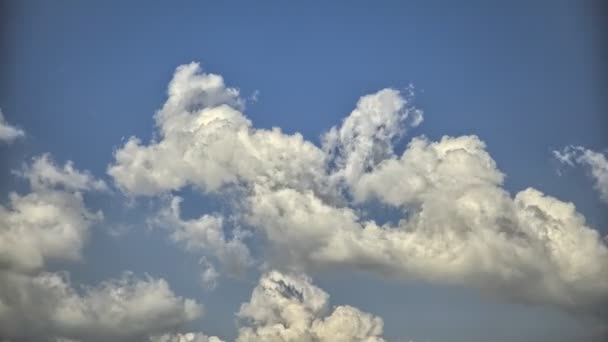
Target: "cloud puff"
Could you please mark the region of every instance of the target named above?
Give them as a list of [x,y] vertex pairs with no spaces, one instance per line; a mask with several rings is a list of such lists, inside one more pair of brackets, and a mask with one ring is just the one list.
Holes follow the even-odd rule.
[[339,306],[330,311],[328,304],[329,295],[321,289],[313,285],[308,277],[304,275],[283,274],[276,271],[271,271],[262,276],[258,284],[254,289],[249,302],[243,303],[237,315],[245,324],[239,329],[238,342],[256,341],[273,342],[303,341],[332,342],[345,342],[355,341],[378,342],[382,341],[383,325],[382,319],[349,306]]
[[87,172],[77,171],[69,161],[63,168],[57,166],[45,155],[36,159],[20,174],[30,181],[31,192],[24,195],[10,194],[8,207],[0,206],[0,336],[20,340],[51,340],[118,341],[137,340],[153,334],[163,333],[199,316],[201,312],[201,306],[190,299],[184,299],[173,294],[165,280],[149,278],[138,279],[128,273],[116,280],[105,281],[95,287],[85,287],[81,292],[74,288],[65,273],[50,273],[43,270],[50,260],[72,261],[79,260],[91,225],[103,217],[102,212],[92,213],[85,207],[81,191],[102,190],[107,189],[103,182],[95,179]]
[[554,156],[561,162],[570,166],[577,164],[590,168],[591,175],[595,182],[594,187],[599,193],[600,198],[603,202],[608,203],[608,159],[604,154],[587,149],[580,146],[569,146],[560,151],[557,150],[553,151]]
[[169,99],[155,117],[160,137],[146,146],[137,138],[131,137],[124,146],[115,152],[115,162],[108,167],[108,172],[122,189],[134,195],[150,195],[181,188],[187,185],[193,185],[203,190],[212,192],[227,184],[260,183],[269,186],[314,187],[321,182],[319,178],[324,167],[324,153],[312,143],[305,141],[301,135],[285,135],[277,128],[270,130],[255,130],[251,123],[239,110],[241,101],[237,98],[238,92],[231,88],[225,88],[223,79],[217,75],[202,73],[197,63],[178,68],[169,86]]
[[10,193],[8,207],[0,206],[0,268],[17,269],[21,271],[40,269],[50,259],[75,261],[80,258],[82,248],[88,236],[89,229],[92,224],[103,217],[102,212],[92,213],[85,207],[80,190],[90,190],[106,188],[102,181],[95,180],[89,173],[75,170],[69,161],[62,169],[52,163],[48,155],[35,158],[32,165],[21,174],[29,180],[32,191],[25,195]]
[[34,158],[30,167],[26,166],[21,175],[29,180],[30,186],[34,189],[43,189],[55,187],[60,187],[68,190],[79,191],[103,191],[109,189],[103,180],[96,179],[87,171],[80,171],[75,169],[72,161],[67,161],[63,167],[58,167],[48,153],[41,156]]
[[5,119],[1,110],[0,111],[0,141],[8,143],[12,142],[16,139],[25,136],[25,132],[18,128],[7,123]]
[[[180,207],[181,198],[176,196],[171,198],[169,206],[161,211],[154,221],[155,224],[169,228],[172,232],[171,237],[177,242],[183,244],[188,251],[201,253],[206,256],[212,257],[218,260],[226,270],[233,274],[241,274],[251,263],[251,259],[249,249],[242,241],[242,236],[238,230],[234,230],[232,239],[227,239],[224,232],[224,220],[222,216],[216,215],[204,215],[198,218],[189,220],[184,220],[181,218]],[[207,282],[210,281],[214,282],[217,277],[215,270],[212,265],[208,265],[206,272],[203,276]]]
[[[134,137],[117,151],[108,172],[125,192],[134,195],[155,195],[192,185],[206,192],[223,192],[227,187],[237,186],[242,190],[241,203],[233,206],[237,217],[263,237],[274,257],[269,264],[296,270],[310,270],[331,266],[363,269],[378,274],[474,287],[501,297],[529,303],[548,304],[579,313],[602,315],[608,296],[608,249],[596,230],[589,227],[573,205],[530,188],[512,196],[502,186],[504,175],[498,170],[483,141],[475,136],[445,137],[436,142],[420,137],[412,139],[403,153],[397,157],[393,144],[410,127],[422,122],[422,112],[413,107],[407,95],[392,89],[385,89],[361,98],[349,116],[323,136],[323,145],[318,147],[298,134],[286,135],[278,129],[267,130],[255,129],[242,112],[242,103],[236,90],[226,87],[220,76],[202,73],[196,63],[178,68],[169,87],[169,99],[155,117],[160,137],[146,145]],[[360,211],[371,201],[378,201],[403,213],[398,223],[383,225],[363,216]],[[206,217],[204,226],[219,218]]]
[[335,167],[334,176],[340,176],[345,179],[348,184],[352,184],[366,171],[372,168],[382,160],[394,156],[393,147],[393,142],[405,133],[405,123],[416,126],[422,122],[422,111],[411,106],[406,98],[398,91],[394,89],[383,89],[376,93],[364,96],[360,98],[355,108],[339,127],[332,127],[323,137],[323,149],[330,156]]
[[5,336],[13,338],[43,339],[53,337],[60,337],[88,341],[130,341],[178,327],[186,321],[192,320],[201,314],[201,306],[192,300],[175,296],[165,281],[151,278],[137,279],[128,274],[116,280],[106,281],[95,287],[85,289],[82,295],[75,290],[67,279],[59,274],[45,272],[33,277],[12,273],[3,273],[0,283],[0,332]]

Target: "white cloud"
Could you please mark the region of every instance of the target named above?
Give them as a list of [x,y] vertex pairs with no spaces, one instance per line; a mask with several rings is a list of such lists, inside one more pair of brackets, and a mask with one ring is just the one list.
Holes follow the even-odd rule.
[[25,168],[21,175],[27,178],[32,188],[37,189],[44,189],[54,187],[62,187],[68,190],[82,191],[89,190],[103,191],[109,189],[103,180],[96,179],[87,171],[80,171],[75,169],[72,161],[67,161],[65,165],[61,168],[57,166],[51,158],[49,154],[44,154],[41,156],[34,158],[31,166]]
[[532,189],[522,191],[513,199],[498,186],[473,186],[426,193],[418,197],[419,205],[396,225],[379,226],[375,222],[362,220],[354,210],[347,207],[334,207],[322,201],[311,192],[302,193],[291,189],[256,193],[250,200],[249,222],[263,232],[276,254],[272,262],[298,269],[304,269],[348,266],[394,277],[422,279],[433,282],[463,285],[478,288],[504,298],[514,298],[520,301],[553,305],[572,311],[594,313],[605,304],[608,297],[608,251],[597,231],[586,226],[584,219],[570,203],[565,203]]
[[279,129],[257,130],[251,127],[251,123],[239,110],[241,101],[237,98],[238,92],[231,88],[225,88],[220,76],[202,73],[197,63],[178,68],[169,87],[169,99],[155,117],[161,139],[144,146],[139,139],[133,137],[121,148],[115,152],[115,163],[108,168],[108,172],[122,189],[134,195],[150,195],[178,189],[188,185],[194,185],[205,191],[217,191],[225,184],[262,183],[268,186],[283,185],[305,187],[313,187],[320,183],[319,177],[324,167],[324,153],[313,144],[305,141],[301,135],[285,135]]
[[608,203],[608,159],[604,154],[587,149],[580,146],[569,146],[560,151],[553,151],[554,156],[561,162],[570,166],[574,166],[576,164],[582,165],[590,168],[591,176],[595,182],[594,187],[599,193],[600,199],[606,203]]
[[2,111],[0,109],[0,141],[10,143],[16,139],[25,136],[25,132],[23,130],[9,124],[8,124],[4,118]]
[[[204,215],[198,218],[184,221],[181,217],[180,208],[181,197],[173,197],[168,208],[163,209],[156,219],[155,224],[167,227],[172,231],[172,238],[177,242],[183,244],[188,251],[202,254],[216,259],[222,264],[223,268],[233,274],[241,274],[251,263],[251,258],[248,247],[242,242],[242,237],[238,230],[233,230],[233,239],[227,239],[224,232],[224,220],[222,216],[216,215]],[[208,278],[213,275],[213,271],[205,276]]]
[[323,148],[331,157],[336,165],[336,175],[344,178],[348,184],[352,184],[367,170],[371,169],[381,161],[394,156],[393,149],[393,141],[405,133],[405,123],[409,118],[412,126],[416,126],[422,122],[422,111],[410,106],[407,99],[399,92],[393,89],[384,89],[379,92],[361,97],[355,109],[343,122],[341,126],[330,129],[323,137]]
[[105,184],[93,178],[89,173],[76,170],[69,161],[62,169],[53,164],[48,156],[36,157],[30,167],[25,168],[22,175],[30,181],[31,191],[24,195],[10,194],[8,207],[0,206],[0,336],[20,340],[52,340],[117,341],[138,340],[153,334],[163,333],[199,316],[201,312],[201,306],[190,299],[184,299],[173,294],[165,280],[149,278],[137,279],[128,273],[119,279],[103,282],[96,287],[77,289],[72,286],[66,274],[45,272],[44,268],[50,260],[72,261],[79,260],[92,224],[103,217],[101,211],[95,214],[86,209],[81,191],[106,190]]
[[[353,111],[342,123],[324,135],[321,149],[299,135],[287,135],[277,130],[256,130],[242,112],[242,103],[236,90],[226,87],[221,77],[200,72],[198,65],[179,67],[169,87],[169,99],[155,117],[160,137],[146,145],[134,137],[115,153],[115,160],[107,171],[125,192],[134,195],[155,195],[192,185],[206,192],[223,192],[227,186],[240,186],[242,203],[232,206],[236,215],[266,239],[265,251],[273,251],[274,257],[269,263],[297,270],[309,270],[328,266],[360,268],[377,274],[474,287],[504,298],[515,298],[519,301],[552,305],[568,310],[596,314],[608,297],[608,249],[596,230],[589,227],[573,205],[528,188],[512,197],[502,186],[504,176],[497,168],[484,143],[476,136],[446,137],[434,142],[422,137],[413,139],[400,157],[395,154],[393,144],[405,131],[407,125],[415,126],[422,121],[422,112],[413,107],[406,94],[388,88],[362,97]],[[219,232],[217,216],[209,215],[188,222],[189,228],[182,225],[181,241],[187,246],[201,244],[221,255],[227,241],[221,237],[211,244],[206,232]],[[374,199],[403,212],[400,223],[382,225],[361,216],[359,209]],[[205,238],[186,231],[196,228]]]
[[313,285],[308,277],[304,275],[283,274],[276,271],[271,271],[261,277],[259,283],[254,289],[249,302],[242,304],[238,316],[244,324],[239,330],[238,342],[260,341],[267,342],[309,341],[326,342],[346,342],[355,341],[378,342],[382,341],[383,325],[382,319],[349,306],[339,306],[330,311],[328,300],[329,296],[323,290]]
[[25,195],[10,193],[8,207],[0,206],[0,268],[17,269],[23,271],[37,270],[44,266],[48,259],[67,260],[78,260],[92,224],[103,217],[102,212],[92,213],[86,208],[80,190],[104,189],[103,182],[96,180],[88,173],[75,170],[69,161],[62,170],[51,163],[48,155],[34,159],[32,166],[26,169],[22,175],[29,179],[32,192]]
[[35,270],[44,266],[48,259],[69,260],[79,260],[82,248],[87,238],[90,225],[101,216],[88,211],[84,206],[81,195],[56,191],[45,191],[38,193],[34,192],[23,196],[11,193],[9,208],[0,206],[0,268],[11,268],[23,270]]
[[201,306],[194,301],[175,296],[164,280],[151,278],[137,279],[128,274],[119,279],[104,282],[94,288],[86,288],[82,295],[75,290],[66,277],[56,273],[43,273],[33,276],[9,272],[5,272],[0,275],[0,334],[10,338],[40,339],[57,337],[88,341],[130,341],[178,327],[201,314]]

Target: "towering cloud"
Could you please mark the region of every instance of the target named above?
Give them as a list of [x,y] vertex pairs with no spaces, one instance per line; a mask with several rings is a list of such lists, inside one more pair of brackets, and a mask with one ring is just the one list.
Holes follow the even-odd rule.
[[[133,137],[117,151],[108,171],[118,186],[131,195],[155,195],[192,186],[206,192],[221,193],[238,186],[241,202],[231,205],[243,225],[265,239],[268,263],[282,269],[313,271],[321,267],[351,267],[380,275],[473,287],[506,299],[551,305],[573,312],[605,318],[608,301],[608,248],[597,231],[589,227],[573,205],[529,188],[512,196],[503,187],[503,174],[498,170],[483,141],[477,136],[444,137],[436,142],[423,137],[413,138],[399,156],[393,143],[402,136],[408,126],[417,126],[422,120],[422,113],[412,106],[408,97],[391,88],[362,97],[350,115],[324,135],[322,147],[318,147],[298,134],[286,135],[278,129],[267,130],[255,129],[242,112],[242,103],[235,89],[226,87],[221,76],[203,73],[196,63],[178,68],[169,86],[169,99],[155,117],[159,138],[146,144]],[[244,308],[241,315],[255,322],[242,336],[296,334],[293,330],[283,331],[278,318]],[[377,201],[402,213],[399,223],[379,224],[362,213],[370,201]],[[220,222],[217,216],[204,216],[196,222],[197,230],[213,233],[211,222]],[[185,244],[196,244],[199,238],[184,233],[180,233]],[[318,311],[309,305],[298,311],[315,318]],[[351,317],[345,308],[335,317]],[[602,160],[590,157],[598,166]]]
[[16,139],[25,136],[25,132],[23,130],[9,124],[4,118],[2,111],[0,109],[0,142],[12,143]]

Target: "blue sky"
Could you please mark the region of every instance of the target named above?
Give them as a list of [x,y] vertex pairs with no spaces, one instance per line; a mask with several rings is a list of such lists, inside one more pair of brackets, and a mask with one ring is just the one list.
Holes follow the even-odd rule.
[[[112,190],[84,196],[88,207],[104,211],[104,221],[95,224],[83,252],[85,261],[74,264],[50,263],[49,270],[70,270],[72,282],[93,285],[105,279],[118,277],[125,270],[166,279],[176,294],[198,300],[205,305],[205,316],[186,324],[187,328],[233,340],[237,333],[233,315],[248,298],[261,273],[254,266],[239,277],[223,276],[214,291],[204,290],[196,280],[199,256],[186,252],[170,240],[166,231],[146,225],[165,195],[132,199],[106,171],[128,138],[136,135],[146,146],[156,133],[153,117],[167,99],[167,87],[178,65],[200,62],[204,71],[222,75],[228,87],[237,87],[246,103],[245,114],[257,129],[280,127],[285,134],[301,133],[306,140],[321,146],[320,136],[353,112],[359,98],[388,87],[403,91],[413,84],[416,107],[425,111],[423,124],[411,128],[394,149],[400,156],[412,137],[423,135],[433,142],[444,136],[478,135],[505,178],[504,187],[512,196],[529,186],[574,205],[589,225],[605,236],[608,231],[608,211],[595,190],[589,169],[564,167],[551,153],[573,144],[600,153],[608,148],[605,83],[602,71],[602,35],[592,2],[550,1],[495,3],[470,1],[462,4],[443,2],[248,2],[163,1],[151,3],[138,2],[16,1],[4,5],[0,76],[0,105],[6,121],[26,131],[25,138],[0,146],[1,203],[7,204],[9,191],[27,192],[27,183],[12,173],[47,151],[60,166],[68,160],[106,182]],[[349,304],[382,317],[387,341],[573,341],[589,327],[555,307],[528,305],[504,300],[464,286],[380,277],[340,267],[308,274],[331,296],[332,305]],[[226,209],[217,196],[186,187],[169,191],[184,197],[182,212],[187,219]],[[118,237],[108,233],[126,227]],[[256,250],[255,237],[249,249]]]

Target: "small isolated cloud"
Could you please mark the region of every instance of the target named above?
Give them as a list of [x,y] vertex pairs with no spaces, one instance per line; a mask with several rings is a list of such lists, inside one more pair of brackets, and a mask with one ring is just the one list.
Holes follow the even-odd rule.
[[24,137],[25,133],[23,130],[9,124],[4,118],[2,111],[0,109],[0,142],[11,143],[18,138]]
[[561,150],[557,150],[553,151],[553,154],[556,159],[562,163],[571,166],[580,165],[589,168],[590,174],[594,181],[594,187],[598,192],[601,200],[608,204],[608,160],[606,155],[580,146],[569,146]]

